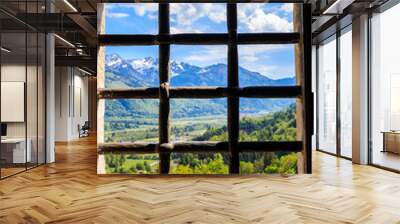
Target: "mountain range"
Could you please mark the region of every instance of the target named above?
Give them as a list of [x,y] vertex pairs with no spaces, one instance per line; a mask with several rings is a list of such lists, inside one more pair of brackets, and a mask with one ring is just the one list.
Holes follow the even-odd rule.
[[[151,57],[139,59],[125,59],[117,54],[106,55],[105,67],[106,73],[106,79],[105,84],[106,88],[159,87],[158,66],[158,60]],[[216,86],[225,87],[227,84],[227,65],[220,63],[202,67],[183,62],[171,61],[170,66],[171,77],[170,83],[171,87],[186,86]],[[171,112],[174,117],[199,116],[213,115],[226,113],[226,99],[201,99],[197,100],[189,99],[173,99],[171,102]],[[106,117],[157,117],[158,111],[158,100],[113,100],[106,102]],[[276,111],[288,106],[294,102],[294,100],[284,99],[256,99],[242,98],[240,102],[241,113],[252,114],[254,113]],[[265,75],[239,67],[239,83],[241,87],[252,86],[264,86],[295,85],[295,78],[272,79]]]
[[[147,57],[142,59],[124,59],[117,54],[106,55],[106,70],[109,74],[106,78],[107,87],[113,87],[117,82],[117,86],[123,82],[125,87],[156,87],[159,85],[158,72],[158,60],[151,57]],[[220,63],[204,67],[200,67],[183,62],[171,61],[170,66],[171,78],[170,82],[171,86],[221,86],[223,87],[227,85],[227,65]],[[255,72],[250,71],[242,67],[239,67],[239,82],[241,87],[250,86],[258,86],[295,85],[295,78],[272,79],[265,75]]]

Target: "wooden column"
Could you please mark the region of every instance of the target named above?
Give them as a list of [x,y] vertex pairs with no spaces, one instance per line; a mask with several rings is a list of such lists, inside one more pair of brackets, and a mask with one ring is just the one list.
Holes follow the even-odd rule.
[[312,106],[313,99],[311,89],[311,79],[312,81],[311,72],[311,21],[311,8],[309,4],[295,4],[293,9],[294,31],[301,33],[299,43],[295,45],[295,68],[297,85],[301,86],[302,90],[302,96],[296,100],[296,116],[297,140],[302,141],[303,143],[303,149],[301,153],[298,153],[298,173],[311,173],[311,138],[313,126],[313,104]]
[[307,3],[302,5],[303,31],[302,29],[303,37],[303,48],[304,66],[303,70],[304,74],[303,91],[303,103],[305,113],[304,116],[304,133],[303,142],[305,154],[305,173],[310,174],[312,173],[312,136],[314,132],[314,108],[313,101],[314,99],[312,89],[312,13],[311,4]]
[[95,133],[97,129],[97,77],[89,77],[88,82],[88,116],[89,114],[88,118],[90,125],[90,131],[91,133]]
[[[303,35],[299,35],[301,36],[299,43],[295,45],[295,63],[296,85],[301,85],[303,90],[303,60],[302,55],[303,49],[303,45],[301,42],[304,40]],[[304,130],[304,121],[303,116],[304,112],[303,107],[303,93],[301,98],[297,98],[296,103],[296,131],[297,129],[296,136],[297,140],[303,140]],[[302,18],[301,20],[302,12],[302,7],[296,3],[293,8],[293,23],[294,27],[293,28],[295,32],[301,32],[302,28]],[[305,161],[305,152],[303,149],[302,152],[298,153],[298,173],[304,173]]]
[[[169,70],[170,48],[170,44],[159,44],[159,74],[160,84],[159,95],[160,99],[159,114],[159,141],[160,145],[162,144],[169,143],[170,119],[170,110],[169,87]],[[170,31],[169,22],[169,3],[159,3],[159,35],[168,35]],[[160,151],[160,174],[168,174],[170,166],[170,152]]]
[[[228,88],[235,88],[239,87],[238,66],[238,58],[237,35],[237,3],[227,3],[227,15],[228,37]],[[239,168],[239,153],[238,149],[239,129],[239,96],[230,95],[228,98],[228,125],[229,147],[231,159],[230,164],[230,174],[238,174],[240,169]]]
[[[105,86],[105,47],[101,45],[98,49],[97,64],[97,88],[102,90]],[[104,143],[104,123],[105,103],[105,99],[98,99],[97,106],[97,143],[99,144]],[[98,32],[102,34],[105,30],[105,13],[104,4],[99,4],[97,9],[98,13],[98,22],[97,20],[98,28]],[[106,174],[105,167],[105,160],[104,155],[98,155],[97,172],[99,174]]]

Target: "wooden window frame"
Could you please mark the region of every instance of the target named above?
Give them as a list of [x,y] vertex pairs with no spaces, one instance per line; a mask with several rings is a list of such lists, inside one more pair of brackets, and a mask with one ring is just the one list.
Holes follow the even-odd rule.
[[[298,165],[300,173],[311,173],[311,136],[313,132],[313,97],[311,89],[311,5],[300,1],[274,0],[270,2],[281,2],[299,3],[294,6],[294,32],[288,33],[237,33],[237,2],[259,2],[257,1],[230,1],[226,0],[212,1],[174,0],[143,0],[138,2],[158,3],[158,21],[159,33],[155,35],[139,34],[125,35],[111,34],[98,34],[99,53],[98,54],[98,156],[109,153],[127,154],[132,153],[158,153],[160,160],[160,174],[169,174],[171,153],[206,152],[223,152],[230,153],[230,174],[238,174],[240,166],[239,157],[240,152],[273,152],[280,151],[297,152],[300,157]],[[193,98],[200,99],[207,98],[227,98],[228,106],[228,142],[170,142],[170,98]],[[258,98],[297,98],[296,124],[298,141],[279,141],[243,142],[239,140],[239,97]],[[228,82],[227,87],[170,87],[169,83],[170,77],[170,44],[193,45],[228,45]],[[238,45],[253,44],[296,44],[295,53],[296,74],[297,82],[295,86],[284,86],[240,87],[238,69]],[[104,119],[105,99],[159,99],[159,143],[104,143]],[[160,86],[153,88],[109,89],[104,88],[105,75],[104,71],[104,46],[142,46],[145,45],[159,45],[159,72]],[[203,3],[208,2],[222,2],[227,3],[227,22],[228,32],[221,34],[208,33],[196,34],[170,34],[170,22],[169,3],[189,3],[191,2]],[[104,16],[98,16],[99,31],[104,30]],[[106,3],[123,3],[128,2],[123,0],[105,0]],[[98,10],[104,14],[104,7],[101,3]]]

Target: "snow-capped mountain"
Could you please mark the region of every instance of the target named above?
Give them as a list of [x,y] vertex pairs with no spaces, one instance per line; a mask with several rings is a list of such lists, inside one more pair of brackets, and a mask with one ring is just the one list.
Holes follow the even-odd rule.
[[[140,59],[124,59],[116,54],[106,55],[106,70],[110,75],[107,76],[108,85],[116,81],[122,82],[128,87],[151,86],[158,86],[158,60],[151,57],[148,57]],[[173,61],[170,63],[171,79],[171,86],[227,86],[227,65],[221,63],[203,67],[201,67],[182,62]],[[239,66],[239,81],[241,86],[283,85],[294,85],[295,81],[295,78],[275,79],[271,79],[257,72],[252,72]]]
[[154,69],[157,70],[158,68],[158,60],[155,59],[151,57],[145,57],[147,58],[139,59],[135,59],[127,60],[127,64],[128,62],[133,68],[139,72],[145,72],[150,69]]
[[[124,59],[116,54],[106,55],[106,87],[111,88],[153,87],[159,87],[158,64],[158,60],[150,57],[139,59]],[[171,61],[170,66],[172,87],[183,86],[219,86],[223,87],[227,85],[227,64],[216,64],[204,67],[197,66],[182,62]],[[211,115],[216,114],[222,114],[226,113],[226,99],[205,99],[197,101],[180,99],[171,101],[172,112],[174,117]],[[156,101],[136,100],[117,100],[106,102],[106,116],[113,117],[136,116],[153,116],[157,107]],[[288,99],[257,99],[241,98],[240,104],[241,110],[247,113],[255,113],[279,110],[293,103],[293,101]],[[250,71],[239,66],[239,80],[240,86],[250,86],[295,85],[295,78],[275,79],[271,79],[259,73]],[[192,114],[187,111],[193,109]]]

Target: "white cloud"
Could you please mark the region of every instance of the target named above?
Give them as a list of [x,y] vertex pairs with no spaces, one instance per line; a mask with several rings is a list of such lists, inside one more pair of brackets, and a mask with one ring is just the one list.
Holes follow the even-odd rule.
[[201,4],[192,4],[180,3],[178,4],[171,4],[170,12],[172,16],[176,16],[177,20],[176,22],[180,24],[188,25],[192,24],[202,18],[206,17],[212,21],[212,22],[219,23],[226,21],[226,8],[224,4],[205,3]]
[[176,21],[179,25],[186,26],[191,25],[193,22],[198,20],[201,16],[196,7],[192,4],[171,4],[171,7],[170,12],[172,16],[175,16],[176,20]]
[[206,32],[208,29],[210,24],[205,23],[198,26],[194,24],[203,18],[209,19],[212,23],[222,23],[226,21],[226,8],[224,4],[215,4],[211,3],[197,4],[190,4],[180,3],[178,4],[171,4],[170,8],[172,26],[176,31],[185,32]]
[[238,9],[239,27],[243,28],[245,32],[289,32],[293,30],[293,23],[286,18],[280,15],[284,13],[287,14],[290,10],[291,4],[287,5],[283,4],[279,9],[269,11],[265,8],[265,4],[239,4]]
[[253,15],[249,17],[246,23],[250,31],[257,32],[275,31],[276,32],[287,32],[292,31],[293,27],[293,23],[287,21],[286,19],[282,18],[275,14],[271,13],[265,13],[264,11],[260,10],[256,10]]
[[[290,32],[293,28],[293,23],[286,17],[293,12],[293,4],[289,3],[281,4],[275,7],[274,4],[269,5],[264,3],[254,3],[250,4],[238,4],[239,29],[242,27],[244,32]],[[187,32],[208,32],[210,24],[202,23],[201,25],[195,23],[202,19],[206,18],[217,24],[226,23],[226,4],[204,3],[199,4],[193,3],[176,3],[170,5],[171,9],[170,8],[172,26],[176,31]],[[151,3],[137,3],[133,4],[123,3],[118,4],[107,4],[107,8],[109,11],[109,17],[116,18],[126,17],[129,14],[124,14],[116,12],[114,13],[109,9],[122,8],[131,8],[139,16],[146,16],[150,19],[156,19],[158,12],[158,5]]]
[[212,21],[216,23],[226,22],[226,6],[223,4],[206,3],[200,5],[202,10],[202,13],[206,16]]
[[120,8],[125,8],[132,9],[135,13],[136,15],[141,16],[146,16],[151,19],[153,19],[157,18],[158,10],[158,4],[150,3],[137,3],[133,4],[129,3],[119,3],[117,4],[106,4],[107,14],[109,14],[116,13],[112,11],[117,9]]
[[129,14],[125,13],[117,13],[109,12],[111,13],[107,13],[107,17],[112,18],[124,18],[129,17]]

